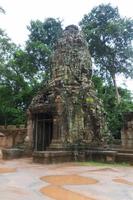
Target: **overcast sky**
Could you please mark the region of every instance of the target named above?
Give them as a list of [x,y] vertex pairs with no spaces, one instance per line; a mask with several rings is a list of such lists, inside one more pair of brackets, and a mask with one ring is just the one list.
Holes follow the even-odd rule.
[[[91,11],[92,8],[102,3],[110,3],[114,6],[118,6],[121,16],[132,17],[133,19],[133,1],[131,0],[76,0],[0,0],[0,6],[1,6],[5,9],[6,13],[6,15],[0,15],[0,27],[4,29],[8,35],[15,43],[23,45],[25,41],[28,37],[28,34],[27,25],[29,25],[31,20],[35,20],[38,19],[42,20],[42,21],[48,17],[51,17],[58,18],[63,21],[63,25],[66,26],[70,24],[77,24],[81,20],[84,15]],[[128,86],[128,88],[133,90],[133,82],[129,81]]]

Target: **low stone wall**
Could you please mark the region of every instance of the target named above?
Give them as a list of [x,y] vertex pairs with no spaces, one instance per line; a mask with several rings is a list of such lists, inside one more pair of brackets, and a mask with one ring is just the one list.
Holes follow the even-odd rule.
[[133,112],[128,113],[124,114],[124,125],[122,129],[121,133],[122,147],[126,149],[128,148],[129,149],[133,149]]
[[5,126],[0,126],[0,148],[11,148],[18,145],[23,144],[26,136],[27,134],[27,129],[21,126],[22,127],[18,128],[15,126],[9,126],[6,128],[3,127]]
[[33,155],[33,162],[37,163],[48,164],[60,163],[67,162],[72,162],[77,161],[82,162],[91,161],[95,161],[109,163],[115,163],[116,159],[116,157],[118,154],[118,152],[114,150],[106,150],[99,148],[95,148],[95,149],[81,150],[75,151],[77,150],[67,151],[63,151],[65,150],[59,151],[37,151],[33,152],[32,157]]

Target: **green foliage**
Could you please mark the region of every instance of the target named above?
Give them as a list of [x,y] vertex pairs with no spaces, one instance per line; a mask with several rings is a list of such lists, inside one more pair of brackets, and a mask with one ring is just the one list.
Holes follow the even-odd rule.
[[88,162],[77,162],[77,164],[79,164],[81,166],[88,166],[103,167],[131,167],[130,164],[126,163],[122,162],[124,163],[112,163],[102,162],[98,161],[100,162],[96,161],[90,161]]
[[43,22],[39,21],[32,21],[30,27],[28,27],[30,34],[24,50],[12,43],[6,34],[0,29],[0,124],[18,124],[25,123],[26,119],[26,111],[32,99],[35,94],[39,89],[42,81],[46,81],[49,77],[51,64],[49,61],[49,58],[57,40],[62,31],[61,22],[52,18],[50,18]]
[[88,97],[86,100],[87,103],[89,104],[94,103],[94,99],[92,97]]
[[4,63],[8,61],[11,57],[13,51],[15,47],[15,44],[12,43],[10,39],[1,28],[0,31],[0,66],[4,65]]
[[109,4],[106,5],[102,4],[98,6],[92,9],[92,10],[89,14],[84,16],[84,17],[80,23],[80,25],[85,35],[88,42],[90,51],[93,58],[94,58],[95,64],[96,65],[100,75],[109,83],[109,82],[113,81],[113,83],[116,88],[116,96],[120,95],[118,93],[116,81],[116,77],[115,76],[122,73],[127,77],[133,77],[132,62],[133,64],[133,50],[132,46],[133,36],[133,20],[131,19],[124,18],[120,17],[118,10],[118,8],[114,8]]
[[26,44],[26,49],[28,54],[32,61],[32,65],[38,69],[39,70],[41,70],[49,75],[50,74],[51,66],[50,59],[49,59],[59,36],[62,34],[62,30],[61,23],[60,21],[52,18],[49,18],[42,22],[38,20],[36,21],[31,21],[31,23],[29,27],[28,25],[28,29],[30,32],[29,39]]
[[13,45],[9,51],[8,52],[9,59],[5,60],[6,61],[1,62],[0,69],[0,124],[10,124],[8,123],[15,124],[23,123],[26,119],[25,114],[26,116],[26,110],[34,94],[37,89],[38,84],[39,86],[38,80],[36,77],[36,69],[32,68],[28,57],[26,53],[20,49]]
[[[123,120],[122,116],[124,112],[133,111],[133,103],[132,94],[128,90],[117,87],[116,80],[116,76],[122,73],[127,77],[133,77],[132,63],[133,59],[133,50],[132,46],[133,36],[133,19],[121,18],[118,11],[118,8],[114,8],[109,4],[106,5],[102,4],[92,9],[92,11],[86,15],[84,17],[80,23],[80,25],[85,35],[88,42],[89,47],[91,54],[94,59],[95,64],[97,68],[94,72],[95,76],[93,76],[93,81],[98,92],[98,95],[103,101],[107,119],[108,125],[111,132],[116,138],[120,138],[120,130],[122,126]],[[121,97],[119,104],[118,105],[118,100],[117,102],[119,94]],[[112,84],[113,81],[114,87]]]
[[[25,123],[26,119],[26,110],[36,92],[40,88],[42,81],[44,82],[49,79],[49,76],[51,72],[51,66],[50,60],[51,54],[55,47],[55,45],[62,32],[61,22],[57,19],[49,18],[43,22],[39,21],[31,21],[30,26],[28,26],[28,30],[30,31],[29,38],[26,43],[25,49],[22,49],[13,44],[6,34],[0,29],[0,124],[18,124]],[[112,133],[116,138],[120,138],[120,131],[122,124],[122,118],[123,112],[125,112],[133,110],[133,105],[131,93],[127,89],[118,88],[121,96],[121,103],[116,105],[116,99],[114,93],[114,88],[111,81],[112,76],[123,72],[125,76],[133,76],[132,65],[132,46],[131,44],[133,36],[133,23],[132,19],[120,18],[117,8],[112,8],[109,3],[108,5],[101,5],[93,9],[92,12],[84,17],[80,24],[82,29],[84,32],[88,42],[90,50],[98,70],[98,75],[95,73],[93,80],[99,96],[103,101],[109,128]],[[100,75],[105,78],[109,85],[104,84],[107,83],[97,76]],[[89,103],[93,103],[93,99],[87,97],[86,101]]]
[[117,8],[113,8],[110,4],[105,5],[103,4],[97,7],[93,8],[91,12],[87,15],[85,15],[80,24],[82,29],[84,32],[89,45],[89,47],[91,54],[94,58],[95,59],[95,63],[99,66],[102,73],[104,73],[107,69],[111,74],[118,73],[124,73],[124,75],[133,75],[133,73],[131,70],[132,64],[131,62],[133,58],[132,56],[133,54],[132,48],[133,32],[133,20],[125,18],[121,18],[120,16]]
[[119,88],[119,91],[122,99],[121,100],[120,104],[116,104],[114,100],[115,99],[114,94],[114,88],[110,87],[109,88],[105,88],[106,90],[107,95],[104,98],[104,104],[107,114],[107,119],[109,128],[111,132],[114,137],[119,139],[120,137],[120,132],[123,125],[123,113],[133,110],[133,100],[130,92],[126,89]]
[[93,77],[93,81],[98,93],[99,98],[100,98],[103,100],[104,108],[106,112],[106,118],[108,125],[108,127],[112,135],[117,139],[121,138],[120,137],[120,132],[123,125],[123,113],[131,111],[133,111],[133,98],[132,94],[129,90],[119,87],[119,91],[121,96],[121,100],[120,104],[116,104],[115,94],[114,92],[115,88],[111,85],[109,86],[105,86],[105,84],[103,84],[103,82],[101,78],[94,76]]

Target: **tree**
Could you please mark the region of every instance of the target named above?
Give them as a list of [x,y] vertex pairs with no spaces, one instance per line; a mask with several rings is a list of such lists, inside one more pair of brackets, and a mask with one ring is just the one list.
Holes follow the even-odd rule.
[[1,46],[0,55],[0,123],[9,124],[9,123],[14,124],[18,124],[26,122],[26,111],[33,97],[37,91],[40,87],[42,80],[47,80],[50,68],[49,58],[56,42],[59,34],[61,34],[62,29],[61,27],[61,23],[57,20],[50,18],[43,23],[37,20],[36,22],[31,22],[31,27],[29,27],[30,33],[29,39],[26,44],[26,48],[23,50],[19,47],[12,43],[6,34],[1,30],[0,35],[0,48]]
[[11,57],[13,49],[14,51],[15,45],[15,44],[11,42],[10,38],[8,37],[2,29],[0,29],[0,65],[4,64],[5,62],[9,62],[8,61]]
[[25,115],[26,110],[35,92],[40,84],[38,78],[36,74],[37,70],[36,69],[32,67],[31,61],[26,51],[22,50],[14,44],[11,41],[4,33],[5,32],[1,32],[0,39],[0,44],[1,48],[0,53],[0,120],[1,118],[0,123],[4,123],[5,125],[8,123],[13,123],[11,124],[18,123],[22,123],[26,120]]
[[34,72],[28,63],[29,62],[25,63],[26,59],[25,53],[21,50],[17,50],[14,54],[12,59],[7,63],[5,64],[4,68],[1,68],[1,72],[0,91],[0,113],[1,119],[0,123],[4,123],[5,125],[10,123],[13,124],[18,124],[25,123],[26,119],[26,111],[32,99],[40,84],[38,79],[37,79],[35,71]]
[[85,35],[88,42],[90,51],[93,58],[94,58],[95,64],[98,68],[101,75],[103,77],[109,82],[112,81],[115,88],[117,103],[120,103],[120,97],[116,81],[116,75],[123,74],[127,77],[133,77],[132,62],[133,64],[133,50],[132,46],[133,36],[133,19],[121,18],[117,8],[113,8],[110,4],[105,5],[103,4],[97,7],[93,8],[91,12],[87,16],[86,14],[80,23],[80,25]]
[[33,65],[33,67],[35,67],[40,71],[41,71],[45,72],[45,76],[47,73],[47,78],[48,76],[50,71],[51,66],[50,59],[49,59],[53,50],[54,50],[55,44],[62,33],[62,31],[61,22],[58,20],[53,18],[49,18],[42,22],[38,20],[36,21],[31,21],[30,26],[28,26],[28,29],[30,32],[29,38],[26,44],[26,50],[31,59],[31,61]]
[[97,90],[98,95],[100,99],[102,99],[104,107],[106,114],[106,122],[107,120],[109,130],[114,137],[114,138],[119,139],[120,139],[121,135],[121,130],[123,123],[123,113],[127,112],[131,112],[129,111],[133,110],[133,98],[132,94],[129,90],[121,88],[121,87],[118,88],[121,96],[121,102],[118,104],[115,103],[115,95],[114,90],[115,90],[113,86],[106,86],[101,78],[97,76],[93,76],[92,80],[93,80],[95,87]]
[[36,76],[36,72],[32,68],[28,62],[25,52],[21,50],[17,49],[16,51],[8,63],[7,62],[3,68],[1,66],[1,71],[0,92],[0,103],[1,101],[0,108],[0,116],[3,120],[0,121],[0,123],[5,123],[5,126],[7,123],[16,124],[24,123],[26,119],[26,111],[35,93],[40,85],[39,81]]
[[123,114],[132,110],[133,110],[133,100],[131,92],[129,90],[125,89],[119,87],[119,92],[121,96],[121,102],[118,104],[115,103],[114,99],[114,89],[113,87],[109,87],[104,89],[106,90],[106,94],[109,94],[105,96],[104,97],[104,106],[107,114],[106,118],[107,116],[108,125],[109,129],[114,137],[117,139],[120,139],[121,137],[121,129],[123,125],[124,121],[123,120]]

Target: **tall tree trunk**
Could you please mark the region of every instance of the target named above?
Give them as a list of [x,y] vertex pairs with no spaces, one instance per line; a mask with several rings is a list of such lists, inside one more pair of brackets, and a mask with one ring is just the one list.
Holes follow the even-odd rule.
[[113,83],[115,88],[115,94],[117,102],[117,104],[120,104],[121,100],[120,96],[117,85],[116,80],[115,74],[112,74]]

